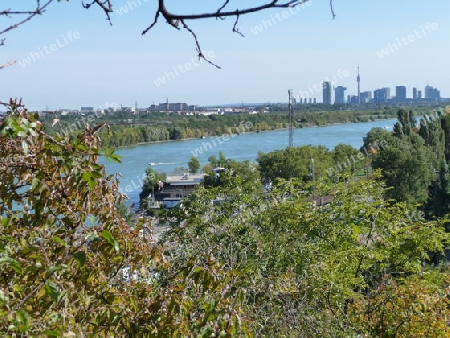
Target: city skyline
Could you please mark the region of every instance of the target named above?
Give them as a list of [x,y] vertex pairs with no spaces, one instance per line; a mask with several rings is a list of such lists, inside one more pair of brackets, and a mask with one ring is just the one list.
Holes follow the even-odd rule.
[[[348,94],[346,100],[345,95],[347,87],[334,85],[338,80],[334,74],[334,81],[330,81],[328,76],[325,81],[322,82],[322,104],[352,104],[377,103],[390,101],[399,102],[427,100],[444,101],[449,101],[450,97],[442,97],[439,89],[429,85],[428,82],[424,89],[424,96],[422,96],[422,91],[417,89],[417,87],[413,87],[411,91],[411,96],[408,95],[407,85],[395,85],[395,95],[391,96],[391,87],[386,87],[378,88],[361,92],[361,84],[360,67],[358,64],[357,69],[356,83],[357,91],[357,95]],[[299,103],[305,102],[304,99],[309,99],[314,91],[310,88],[310,92],[301,92],[299,96]],[[342,79],[342,73],[340,70],[338,73],[340,79]],[[318,91],[314,85],[314,90]]]
[[[221,70],[196,58],[195,41],[184,31],[178,31],[161,22],[142,37],[141,32],[152,22],[156,1],[131,0],[123,3],[117,2],[110,27],[102,12],[94,9],[86,10],[77,2],[54,3],[47,12],[7,34],[4,46],[0,47],[0,65],[12,59],[18,62],[1,70],[3,100],[13,97],[21,98],[30,109],[38,110],[85,106],[103,107],[109,102],[132,107],[136,101],[142,106],[149,106],[155,102],[164,102],[167,97],[176,98],[176,102],[188,102],[198,105],[218,105],[230,102],[287,102],[286,90],[292,88],[296,97],[316,86],[320,90],[310,97],[321,99],[322,93],[321,83],[328,78],[337,86],[347,87],[347,92],[357,96],[357,64],[361,69],[361,93],[390,85],[393,92],[398,85],[406,86],[410,97],[411,88],[416,87],[424,92],[427,82],[439,89],[441,97],[450,97],[450,86],[443,71],[450,56],[450,44],[446,33],[450,26],[446,17],[450,4],[446,2],[425,6],[421,0],[411,0],[408,5],[384,0],[361,3],[335,2],[336,19],[332,19],[328,2],[312,1],[296,8],[271,10],[240,17],[238,25],[245,38],[232,33],[234,20],[200,20],[191,23],[203,51]],[[224,2],[214,0],[207,4],[197,1],[169,5],[176,12],[202,12],[219,8]],[[18,6],[16,1],[6,0],[4,6],[14,8]],[[232,0],[230,6],[242,7],[241,3]],[[248,6],[258,4],[257,0],[250,0]],[[397,19],[400,11],[404,20]]]

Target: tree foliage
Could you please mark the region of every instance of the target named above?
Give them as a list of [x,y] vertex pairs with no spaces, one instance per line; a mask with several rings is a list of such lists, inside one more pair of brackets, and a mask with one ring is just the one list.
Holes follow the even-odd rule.
[[386,195],[394,199],[420,205],[422,210],[426,211],[426,217],[443,216],[450,210],[450,186],[448,176],[448,151],[450,143],[448,128],[449,115],[444,115],[439,111],[424,115],[417,128],[413,112],[400,109],[398,113],[398,121],[395,125],[393,133],[377,128],[372,129],[364,139],[364,148],[370,147],[376,138],[386,140],[387,147],[378,152],[373,158],[372,164],[374,168],[382,169],[387,184],[393,188]]
[[398,137],[409,136],[413,131],[416,127],[416,122],[415,120],[413,111],[409,111],[405,109],[401,108],[397,113],[397,118],[398,120],[394,126],[393,134]]
[[197,173],[199,171],[200,167],[201,166],[199,161],[197,157],[194,156],[193,155],[188,163],[189,172],[192,173]]
[[393,188],[386,194],[391,198],[401,201],[405,201],[412,204],[422,204],[428,201],[429,192],[428,189],[434,179],[434,174],[433,165],[436,161],[434,155],[425,144],[422,138],[416,134],[412,134],[401,138],[392,138],[388,148],[380,152],[374,159],[372,164],[375,169],[379,168],[383,170],[383,175],[387,185]]
[[[104,126],[88,127],[74,142],[62,137],[53,138],[47,135],[44,126],[18,104],[11,102],[9,114],[0,126],[0,262],[0,336],[11,336],[193,336],[235,332],[239,327],[239,308],[233,306],[229,296],[223,294],[228,287],[226,275],[209,267],[201,268],[190,262],[179,268],[163,286],[157,280],[157,276],[165,271],[169,265],[151,236],[142,235],[147,225],[142,218],[132,228],[126,223],[118,208],[124,198],[119,192],[116,178],[106,174],[103,166],[97,163],[98,156],[105,156],[112,160],[119,160],[112,151],[99,149],[98,131]],[[215,306],[210,305],[220,299]]]
[[[250,331],[254,336],[337,337],[362,336],[389,336],[394,332],[407,336],[417,336],[424,332],[450,333],[446,321],[449,315],[446,273],[433,269],[434,279],[423,268],[432,252],[442,252],[448,239],[441,221],[428,222],[407,216],[415,210],[401,203],[384,200],[386,190],[377,172],[371,179],[330,185],[316,184],[316,193],[332,197],[330,205],[315,207],[311,199],[309,184],[297,180],[281,181],[267,193],[249,188],[242,194],[246,182],[239,177],[230,177],[226,185],[198,190],[167,216],[173,226],[163,241],[171,246],[167,252],[174,267],[183,265],[188,261],[195,261],[198,266],[209,267],[209,256],[222,263],[219,268],[233,273],[234,294],[242,304]],[[394,305],[399,317],[385,315]],[[210,204],[221,196],[221,203]],[[442,301],[438,308],[432,305]],[[419,317],[425,319],[417,323]]]
[[288,180],[291,178],[296,178],[305,181],[312,180],[312,159],[314,163],[315,179],[327,178],[326,170],[332,166],[332,159],[331,154],[325,146],[317,146],[307,145],[299,147],[292,147],[267,153],[259,153],[257,159],[259,171],[264,182],[274,182],[280,179]]

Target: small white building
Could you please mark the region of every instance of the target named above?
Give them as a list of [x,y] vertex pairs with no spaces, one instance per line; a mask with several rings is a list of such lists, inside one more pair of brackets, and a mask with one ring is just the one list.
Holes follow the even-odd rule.
[[195,189],[204,179],[204,174],[194,174],[187,173],[179,175],[168,175],[164,184],[162,192],[168,196],[163,199],[163,203],[166,208],[172,208],[181,202],[182,199],[190,195]]

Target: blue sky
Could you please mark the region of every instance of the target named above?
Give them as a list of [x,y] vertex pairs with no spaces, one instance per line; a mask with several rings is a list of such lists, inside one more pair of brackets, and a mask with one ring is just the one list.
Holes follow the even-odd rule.
[[[223,21],[211,19],[188,23],[197,34],[202,47],[222,69],[197,61],[193,38],[186,31],[177,31],[160,20],[159,24],[144,36],[140,34],[153,20],[157,0],[135,0],[136,8],[132,5],[132,1],[114,0],[115,12],[111,15],[113,26],[109,25],[103,13],[97,8],[83,9],[79,0],[52,4],[46,13],[6,35],[6,45],[0,48],[0,64],[12,58],[19,62],[0,71],[2,100],[12,97],[22,97],[26,105],[32,109],[78,108],[82,106],[103,107],[112,103],[133,107],[136,101],[140,107],[166,101],[205,105],[247,102],[283,102],[287,100],[287,89],[293,89],[296,96],[318,85],[327,78],[348,88],[347,94],[356,94],[356,67],[360,63],[362,91],[390,86],[393,93],[396,85],[407,85],[408,96],[412,96],[412,86],[422,90],[427,83],[440,89],[442,97],[450,97],[450,82],[447,77],[450,57],[449,20],[450,1],[446,0],[424,1],[415,0],[405,1],[382,0],[350,1],[335,0],[336,20],[332,19],[327,0],[312,0],[311,4],[284,14],[281,8],[240,17],[239,27],[245,38],[231,32],[234,20],[230,18]],[[173,12],[181,13],[202,12],[216,8],[224,1],[208,0],[179,1],[167,0],[167,8]],[[17,1],[7,0],[2,2],[2,7],[17,8]],[[229,8],[242,7],[242,1],[232,0]],[[1,17],[1,30],[12,20]],[[248,0],[245,5],[257,4],[264,1]],[[323,99],[321,93],[313,91],[319,102]],[[35,1],[21,0],[20,5],[31,4]]]

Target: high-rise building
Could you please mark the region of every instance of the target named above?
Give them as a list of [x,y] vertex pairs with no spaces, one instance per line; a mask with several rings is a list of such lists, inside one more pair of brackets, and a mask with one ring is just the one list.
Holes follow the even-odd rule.
[[438,89],[428,85],[425,88],[425,98],[428,99],[436,99],[440,98],[440,92]]
[[396,86],[396,101],[402,102],[406,101],[406,87],[404,86]]
[[331,82],[329,82],[325,81],[324,83],[323,81],[323,103],[326,104],[332,104],[332,87]]
[[415,87],[413,87],[413,100],[416,100],[418,98],[417,93],[417,88]]
[[345,92],[347,89],[347,88],[342,86],[338,86],[336,87],[335,88],[335,104],[344,104],[345,102]]
[[359,102],[359,97],[355,95],[349,95],[347,101],[347,103],[354,104],[358,104]]
[[369,103],[372,99],[372,92],[370,91],[365,91],[360,93],[360,100],[359,98],[360,103]]
[[381,102],[385,102],[390,99],[390,88],[385,87],[385,88],[378,89],[374,91],[374,102],[380,103]]
[[422,91],[420,90],[418,90],[417,94],[417,98],[420,99],[422,98]]

